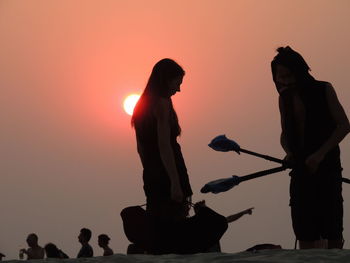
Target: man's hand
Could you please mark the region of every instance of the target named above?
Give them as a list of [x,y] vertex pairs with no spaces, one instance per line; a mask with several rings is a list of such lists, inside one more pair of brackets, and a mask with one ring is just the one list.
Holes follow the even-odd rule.
[[324,158],[324,155],[319,152],[314,152],[316,153],[312,154],[306,159],[305,164],[307,169],[311,174],[315,173],[318,169],[320,164]]

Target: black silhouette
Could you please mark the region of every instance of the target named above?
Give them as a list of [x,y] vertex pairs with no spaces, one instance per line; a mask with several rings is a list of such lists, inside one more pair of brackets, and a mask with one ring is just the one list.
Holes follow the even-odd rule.
[[91,246],[90,246],[88,242],[90,241],[92,234],[91,230],[86,228],[82,228],[78,237],[78,239],[82,246],[77,256],[77,258],[93,257],[93,250]]
[[341,105],[331,84],[327,82],[315,80],[309,73],[310,68],[300,54],[289,47],[282,47],[277,49],[278,53],[271,63],[272,74],[278,93],[282,127],[281,144],[287,155],[285,160],[294,164],[291,174],[290,197],[290,203],[292,215],[293,228],[301,248],[311,248],[318,247],[319,239],[328,239],[328,248],[343,248],[343,215],[342,182],[339,144],[350,130],[349,121]]
[[237,220],[243,216],[249,214],[247,215],[251,215],[254,208],[253,207],[248,209],[247,209],[240,212],[226,217],[228,223],[229,223],[233,222]]
[[114,254],[113,250],[108,246],[110,238],[106,234],[102,234],[98,236],[98,245],[102,248],[103,248],[104,251],[103,256],[109,256]]
[[[201,188],[201,193],[207,193],[211,192],[215,194],[227,191],[238,185],[242,182],[257,178],[279,172],[283,171],[289,168],[293,168],[294,164],[293,162],[280,159],[271,156],[258,153],[243,149],[234,141],[228,138],[224,135],[220,135],[215,137],[208,146],[212,148],[217,151],[225,152],[234,151],[238,153],[242,152],[258,157],[277,163],[282,164],[282,166],[270,169],[260,171],[246,175],[242,176],[238,176],[234,175],[228,178],[217,179],[206,184]],[[341,179],[343,183],[350,184],[350,179],[342,177]]]
[[[195,215],[178,221],[162,221],[154,218],[139,206],[129,207],[122,210],[121,215],[123,221],[124,231],[131,244],[128,248],[127,254],[141,254],[145,253],[152,254],[163,254],[174,253],[181,254],[200,253],[216,251],[220,251],[219,241],[226,230],[228,226],[228,222],[227,218],[217,213],[206,206],[204,202],[198,202],[195,206]],[[242,215],[237,215],[237,218],[232,218],[233,221]],[[217,250],[212,250],[214,246]]]
[[47,259],[48,258],[61,258],[59,259],[69,258],[67,254],[65,254],[62,250],[58,249],[56,245],[52,243],[49,243],[44,246],[44,247]]
[[187,201],[190,201],[192,194],[186,167],[182,154],[180,145],[177,142],[177,137],[180,135],[181,131],[177,116],[172,103],[171,97],[179,92],[185,72],[176,62],[170,59],[161,59],[154,67],[151,74],[145,89],[136,106],[132,118],[132,124],[135,129],[137,142],[137,149],[144,169],[143,174],[144,189],[147,201],[147,212],[155,221],[160,221],[165,224],[184,219],[188,214],[189,207]]
[[188,209],[186,199],[191,197],[192,191],[190,186],[186,167],[182,155],[180,146],[177,142],[177,138],[180,134],[181,130],[176,113],[173,107],[171,97],[181,90],[180,89],[185,72],[177,63],[170,59],[163,59],[156,64],[153,69],[147,85],[136,106],[132,118],[132,124],[135,128],[137,141],[137,148],[144,169],[143,173],[144,189],[147,200],[147,211],[158,218],[162,217],[165,220],[177,220],[185,217]]
[[45,254],[44,249],[40,246],[38,244],[38,236],[34,233],[30,233],[32,234],[29,234],[26,240],[27,243],[29,247],[28,249],[20,249],[20,257],[22,260],[25,253],[27,256],[27,260],[36,259],[43,259]]

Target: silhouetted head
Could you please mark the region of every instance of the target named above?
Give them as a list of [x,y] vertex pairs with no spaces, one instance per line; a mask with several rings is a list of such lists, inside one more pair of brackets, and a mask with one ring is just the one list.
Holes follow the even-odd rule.
[[29,247],[34,247],[38,245],[38,236],[34,233],[32,233],[28,235],[26,241]]
[[110,237],[109,239],[108,235],[104,234],[102,234],[98,236],[98,245],[101,247],[107,246],[109,243]]
[[[180,92],[180,86],[182,82],[185,72],[182,67],[173,60],[168,58],[165,58],[156,63],[152,71],[147,84],[134,110],[131,122],[132,126],[136,126],[136,122],[143,121],[147,120],[151,114],[153,107],[157,102],[159,98],[171,98],[176,92]],[[171,99],[170,99],[171,105],[172,116],[171,117],[171,125],[177,129],[177,135],[180,135],[181,131],[178,121],[176,113],[172,105]]]
[[145,89],[143,93],[152,96],[169,97],[173,95],[180,90],[180,86],[185,72],[180,65],[173,60],[168,58],[165,58],[156,63],[152,71]]
[[294,51],[291,47],[287,46],[288,47],[279,47],[277,50],[278,54],[274,58],[271,63],[271,67],[273,79],[276,85],[277,90],[280,93],[286,89],[293,88],[300,88],[302,87],[311,80],[314,78],[309,74],[310,69],[309,67],[303,58],[298,52]]
[[78,239],[80,243],[89,242],[91,238],[92,234],[91,230],[90,230],[86,228],[82,228],[80,231],[80,233],[78,237]]
[[56,246],[56,245],[52,243],[49,243],[44,246],[46,247],[44,247],[47,258],[60,258],[60,254],[59,250]]

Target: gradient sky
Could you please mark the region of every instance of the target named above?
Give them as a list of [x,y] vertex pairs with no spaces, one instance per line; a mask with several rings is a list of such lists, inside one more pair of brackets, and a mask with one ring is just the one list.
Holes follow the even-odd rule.
[[[146,203],[142,187],[142,167],[137,154],[134,133],[130,125],[130,118],[122,108],[123,99],[129,94],[142,91],[154,64],[164,57],[173,58],[184,67],[186,73],[181,92],[173,98],[183,132],[180,139],[194,194],[193,201],[205,199],[208,205],[224,215],[228,215],[250,207],[255,207],[253,214],[231,224],[222,241],[223,252],[238,252],[259,243],[273,243],[289,249],[294,246],[289,207],[289,175],[285,172],[247,182],[225,193],[216,195],[199,193],[200,188],[210,180],[227,177],[233,174],[242,175],[273,167],[272,163],[249,156],[214,152],[207,145],[215,135],[224,134],[236,141],[244,148],[282,158],[283,152],[279,144],[280,127],[277,96],[270,72],[270,62],[279,46],[290,45],[304,56],[316,78],[332,82],[346,113],[350,112],[350,82],[348,76],[350,61],[349,0],[293,0],[198,0],[168,1],[158,0],[92,1],[0,0],[0,177],[0,251],[10,259],[18,258],[18,249],[26,246],[25,239],[30,232],[37,232],[41,246],[51,241],[74,258],[80,246],[77,239],[80,228],[87,227],[93,231],[92,244],[96,255],[103,255],[97,244],[97,236],[103,232],[111,236],[111,247],[118,253],[125,253],[128,242],[123,232],[120,211],[127,206]],[[344,238],[350,241],[350,212],[347,208],[350,200],[350,185],[344,185]],[[350,177],[349,135],[341,144],[344,176]],[[349,241],[344,246],[350,248]]]

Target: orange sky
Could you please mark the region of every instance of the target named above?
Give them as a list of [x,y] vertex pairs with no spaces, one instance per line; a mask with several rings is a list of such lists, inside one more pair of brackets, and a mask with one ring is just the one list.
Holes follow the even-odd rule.
[[[350,63],[349,0],[327,1],[243,0],[135,1],[16,1],[2,0],[0,4],[0,85],[1,89],[0,134],[0,197],[1,225],[0,250],[9,259],[18,258],[18,249],[25,245],[26,234],[36,232],[42,245],[52,241],[74,258],[79,248],[77,236],[81,227],[91,228],[93,232],[92,244],[97,256],[103,253],[97,246],[97,235],[103,233],[111,235],[111,246],[117,253],[124,253],[128,243],[123,232],[119,212],[128,205],[144,204],[145,200],[142,188],[141,165],[136,152],[134,133],[130,126],[130,118],[122,108],[123,99],[129,94],[142,91],[154,64],[161,58],[170,57],[179,62],[186,71],[181,93],[173,99],[183,132],[180,139],[194,192],[194,201],[206,199],[208,205],[225,215],[254,206],[253,216],[247,216],[230,226],[222,241],[222,247],[224,252],[237,252],[259,243],[275,243],[291,249],[294,244],[288,205],[288,175],[284,173],[245,183],[231,191],[217,195],[203,195],[198,192],[205,182],[234,174],[241,175],[274,166],[268,162],[248,156],[214,152],[206,146],[212,138],[223,133],[239,142],[243,148],[283,158],[283,152],[279,144],[280,127],[276,93],[271,79],[270,62],[278,46],[290,45],[302,54],[310,66],[314,77],[332,82],[346,113],[350,111],[350,93],[347,73]],[[341,144],[344,176],[349,177],[350,163],[349,137]],[[344,185],[345,208],[350,198],[350,186]],[[350,230],[345,223],[345,239],[350,239]],[[344,223],[349,222],[350,213],[345,209]]]

